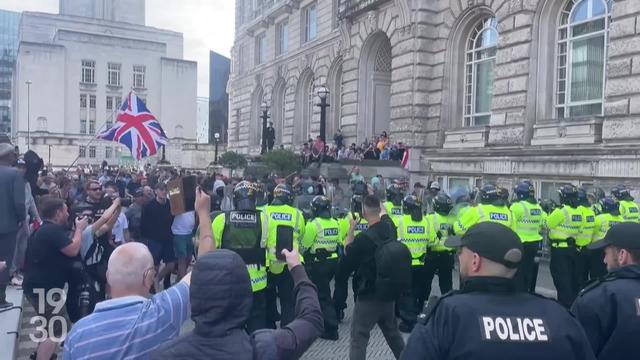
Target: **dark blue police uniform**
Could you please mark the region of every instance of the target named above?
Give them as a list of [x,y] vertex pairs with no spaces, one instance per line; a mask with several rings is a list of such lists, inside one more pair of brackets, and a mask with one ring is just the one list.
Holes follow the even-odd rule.
[[607,275],[589,285],[581,292],[571,308],[572,312],[583,326],[594,352],[598,359],[619,359],[640,356],[640,341],[637,340],[640,333],[640,265],[628,265],[612,271]]
[[471,277],[464,283],[463,290],[450,292],[442,297],[434,307],[430,306],[414,329],[400,359],[501,359],[536,360],[551,359],[576,360],[595,359],[584,331],[575,318],[564,308],[555,301],[515,290],[515,283],[512,279],[492,277]]

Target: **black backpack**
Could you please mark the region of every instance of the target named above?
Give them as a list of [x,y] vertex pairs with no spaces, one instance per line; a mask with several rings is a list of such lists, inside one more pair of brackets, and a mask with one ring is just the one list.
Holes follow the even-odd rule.
[[376,271],[375,288],[378,299],[384,301],[393,301],[411,288],[412,277],[412,256],[406,245],[398,241],[389,239],[384,240],[376,239],[376,246],[375,257]]

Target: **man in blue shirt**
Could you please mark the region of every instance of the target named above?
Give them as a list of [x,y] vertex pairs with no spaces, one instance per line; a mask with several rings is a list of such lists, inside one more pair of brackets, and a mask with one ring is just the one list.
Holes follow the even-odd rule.
[[[155,272],[153,258],[147,247],[139,243],[127,243],[117,248],[110,256],[107,273],[107,279],[111,289],[111,299],[97,304],[94,313],[77,322],[65,341],[64,352],[64,359],[141,359],[148,358],[153,350],[165,342],[176,337],[182,325],[189,317],[190,302],[189,298],[190,274],[186,275],[178,284],[149,298],[149,291],[154,282]],[[198,188],[196,192],[195,208],[200,222],[199,257],[214,249],[209,213],[210,209],[210,198]]]

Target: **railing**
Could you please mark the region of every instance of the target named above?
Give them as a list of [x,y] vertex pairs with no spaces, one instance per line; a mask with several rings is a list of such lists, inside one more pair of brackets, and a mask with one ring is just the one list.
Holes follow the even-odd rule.
[[340,19],[351,18],[361,14],[380,5],[381,4],[386,2],[389,0],[340,0],[339,6],[338,15]]

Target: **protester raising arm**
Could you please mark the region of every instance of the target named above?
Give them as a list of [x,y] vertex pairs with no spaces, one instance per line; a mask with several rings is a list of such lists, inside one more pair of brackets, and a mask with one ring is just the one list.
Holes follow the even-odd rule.
[[73,257],[78,255],[81,247],[82,239],[82,232],[87,228],[88,224],[88,220],[85,216],[83,218],[75,220],[75,230],[70,244],[66,246],[60,250],[63,254],[69,257]]
[[[215,243],[213,238],[210,214],[210,209],[211,203],[210,196],[208,195],[198,186],[196,190],[195,210],[199,225],[198,252],[198,258],[210,251],[215,250]],[[191,272],[189,272],[181,281],[189,285],[191,281]]]

